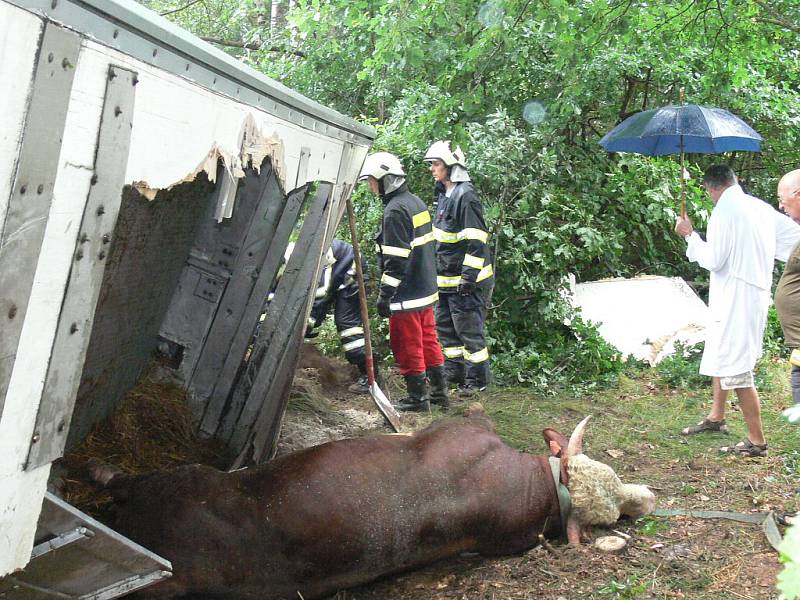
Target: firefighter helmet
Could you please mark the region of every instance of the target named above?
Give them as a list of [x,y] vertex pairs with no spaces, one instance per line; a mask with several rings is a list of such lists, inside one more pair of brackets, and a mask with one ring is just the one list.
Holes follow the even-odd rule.
[[455,150],[450,150],[450,141],[437,141],[432,144],[428,150],[423,160],[427,162],[431,162],[435,160],[441,160],[446,166],[451,167],[455,165],[459,165],[466,168],[466,163],[465,156],[460,147],[456,147]]
[[379,181],[386,175],[392,175],[404,177],[406,175],[402,167],[400,160],[393,154],[386,152],[377,152],[367,156],[358,179],[360,181],[366,180],[370,175]]

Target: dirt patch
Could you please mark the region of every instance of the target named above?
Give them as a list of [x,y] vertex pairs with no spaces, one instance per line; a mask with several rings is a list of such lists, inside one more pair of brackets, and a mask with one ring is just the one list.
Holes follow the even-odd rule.
[[383,416],[377,409],[368,394],[358,394],[347,390],[357,377],[357,369],[338,358],[323,356],[313,344],[304,344],[282,426],[277,448],[277,455],[287,454],[301,449],[344,438],[362,436],[369,433],[388,432]]

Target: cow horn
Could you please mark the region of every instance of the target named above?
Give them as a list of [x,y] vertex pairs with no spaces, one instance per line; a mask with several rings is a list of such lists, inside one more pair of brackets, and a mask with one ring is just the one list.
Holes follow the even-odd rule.
[[567,451],[567,457],[574,456],[582,453],[583,436],[588,421],[591,417],[591,415],[586,417],[576,426],[569,439]]

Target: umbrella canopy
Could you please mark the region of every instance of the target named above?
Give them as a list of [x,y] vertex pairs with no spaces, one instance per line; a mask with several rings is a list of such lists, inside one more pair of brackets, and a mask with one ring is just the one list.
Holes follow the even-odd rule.
[[726,110],[696,105],[671,105],[637,113],[629,117],[604,136],[599,142],[608,152],[629,152],[652,156],[657,156],[681,153],[692,153],[711,154],[732,151],[760,151],[761,136],[743,121]]

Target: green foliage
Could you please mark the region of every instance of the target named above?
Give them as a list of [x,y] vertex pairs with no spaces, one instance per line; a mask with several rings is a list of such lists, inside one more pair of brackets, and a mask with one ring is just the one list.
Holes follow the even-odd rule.
[[687,347],[678,342],[675,346],[675,354],[666,357],[657,364],[655,369],[659,382],[672,388],[680,388],[689,389],[710,385],[710,378],[699,374],[699,366],[703,349],[703,344]]
[[625,600],[638,597],[646,592],[648,587],[646,582],[639,582],[636,577],[629,577],[623,582],[612,579],[609,583],[598,589],[598,593],[604,596],[609,596],[612,598]]
[[643,535],[649,536],[653,536],[661,532],[669,530],[669,524],[661,518],[649,516],[645,516],[637,520],[638,531]]
[[764,351],[766,355],[777,357],[788,358],[790,351],[785,345],[783,334],[775,306],[771,305],[768,312],[768,317],[765,331],[764,342]]
[[800,598],[800,527],[793,525],[787,530],[779,549],[781,562],[785,565],[784,569],[778,576],[778,582],[777,587],[787,600],[791,600],[796,598]]
[[[800,5],[789,0],[695,1],[622,3],[605,0],[530,2],[526,0],[469,0],[455,3],[442,0],[298,0],[275,28],[270,26],[269,3],[262,0],[147,0],[143,3],[163,13],[199,35],[224,41],[226,49],[249,64],[318,101],[374,125],[379,133],[374,147],[398,153],[406,166],[411,190],[427,201],[431,196],[432,181],[420,157],[433,139],[450,139],[464,147],[473,179],[482,196],[496,254],[498,276],[489,323],[494,365],[501,379],[546,386],[568,380],[593,383],[613,381],[622,368],[612,349],[578,320],[571,331],[562,324],[570,315],[560,292],[568,272],[581,281],[644,273],[677,276],[703,284],[708,274],[684,258],[684,242],[672,233],[679,202],[679,168],[675,157],[653,158],[605,153],[597,143],[600,136],[632,112],[678,102],[680,88],[686,88],[686,102],[725,107],[742,117],[764,136],[763,153],[722,156],[688,156],[687,204],[696,227],[704,229],[711,206],[696,178],[709,163],[724,161],[733,166],[754,194],[773,200],[776,180],[787,166],[800,163],[800,54],[796,50]],[[381,206],[360,190],[354,196],[363,244],[369,256]],[[682,386],[699,383],[689,376],[690,362],[684,356],[664,366],[662,376]],[[767,351],[778,352],[779,337],[769,334]]]

